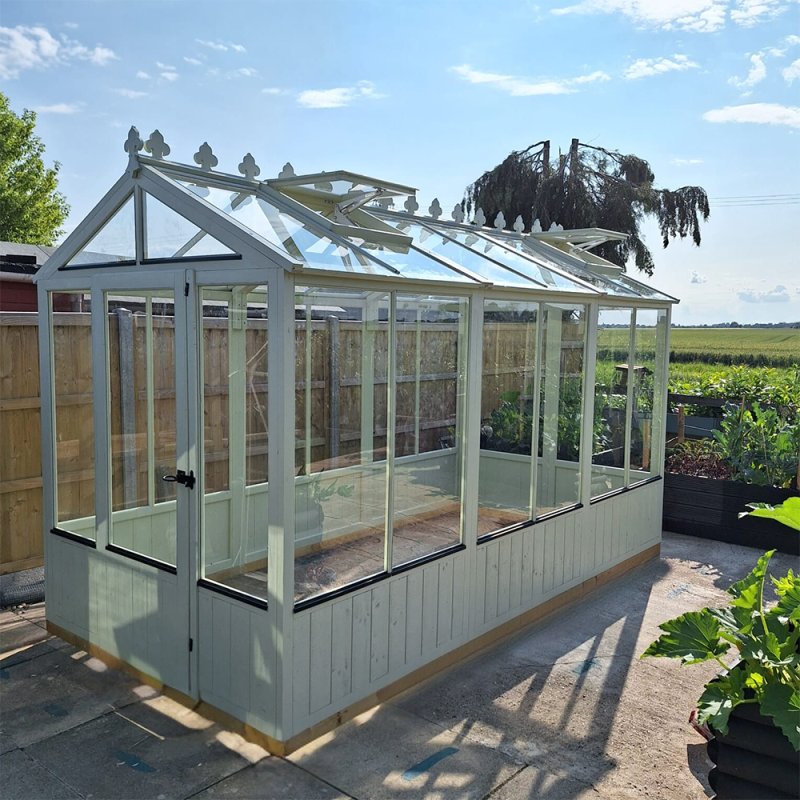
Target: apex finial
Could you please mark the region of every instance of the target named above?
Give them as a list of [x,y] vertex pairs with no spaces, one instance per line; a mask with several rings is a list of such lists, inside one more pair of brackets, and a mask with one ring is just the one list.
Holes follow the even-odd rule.
[[286,162],[278,176],[279,179],[285,179],[295,177],[295,170],[290,162]]
[[134,159],[136,155],[143,147],[143,142],[139,134],[138,130],[135,126],[131,126],[126,140],[124,144],[124,150]]
[[394,200],[390,197],[383,197],[376,199],[375,204],[379,207],[386,210],[391,209],[394,205]]
[[163,136],[157,128],[150,135],[144,146],[146,151],[152,155],[155,159],[162,160],[172,151],[169,146],[165,141]]
[[412,215],[419,209],[419,205],[414,195],[409,195],[404,204],[404,207],[408,213]]
[[494,221],[494,225],[495,229],[500,230],[505,229],[506,225],[506,221],[503,212],[499,211]]
[[255,179],[261,172],[260,168],[256,163],[254,157],[248,152],[243,158],[242,162],[238,166],[239,172],[249,179]]
[[514,231],[521,234],[524,229],[524,224],[523,220],[522,215],[518,215],[515,220],[513,227]]
[[428,210],[430,215],[434,219],[438,219],[442,214],[442,209],[437,197],[436,199],[435,197]]
[[485,226],[486,220],[485,214],[482,208],[477,208],[473,222],[476,226],[481,227]]
[[531,230],[532,233],[542,233],[542,228],[540,220],[536,218],[533,223]]
[[548,230],[550,232],[554,232],[558,230],[558,226],[554,220]]
[[452,219],[457,223],[462,223],[464,218],[464,214],[462,206],[459,202],[454,207],[451,213]]
[[194,155],[194,160],[200,167],[203,171],[209,171],[218,165],[218,159],[213,153],[212,149],[206,141],[205,141]]

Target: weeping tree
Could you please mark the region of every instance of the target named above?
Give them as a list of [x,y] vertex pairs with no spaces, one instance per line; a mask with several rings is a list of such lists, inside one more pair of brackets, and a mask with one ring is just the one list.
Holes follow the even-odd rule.
[[638,268],[649,275],[655,270],[652,254],[638,234],[644,216],[653,215],[658,223],[664,248],[673,238],[690,236],[696,245],[701,243],[700,221],[709,219],[708,196],[702,187],[688,186],[674,190],[654,188],[654,175],[648,162],[634,155],[628,155],[581,143],[573,138],[569,152],[551,158],[550,141],[541,141],[521,151],[513,152],[500,164],[467,187],[462,205],[467,214],[480,208],[491,223],[502,211],[509,229],[520,215],[526,230],[530,230],[537,218],[545,231],[555,223],[567,229],[597,227],[629,234],[625,240],[606,243],[593,249],[594,253],[624,267],[632,258]]

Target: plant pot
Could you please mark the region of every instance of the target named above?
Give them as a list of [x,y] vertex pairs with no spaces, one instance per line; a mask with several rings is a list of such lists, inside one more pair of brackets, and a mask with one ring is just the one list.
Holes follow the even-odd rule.
[[757,800],[780,800],[800,797],[800,755],[770,718],[762,716],[755,705],[741,705],[734,708],[729,719],[728,733],[724,735],[714,731],[714,737],[707,745],[708,756],[715,766],[709,773],[709,782],[718,800],[732,800],[742,798]]
[[773,520],[749,516],[739,519],[738,514],[746,510],[746,504],[752,502],[781,503],[788,498],[800,494],[795,490],[758,486],[735,481],[696,477],[669,473],[664,473],[663,530],[767,550],[774,548],[787,554],[800,555],[800,533]]

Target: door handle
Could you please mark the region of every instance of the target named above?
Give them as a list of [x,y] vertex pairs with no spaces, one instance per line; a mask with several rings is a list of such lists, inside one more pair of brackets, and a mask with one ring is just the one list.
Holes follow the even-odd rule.
[[193,489],[196,481],[193,471],[191,471],[187,474],[184,470],[177,470],[176,475],[162,475],[162,481],[169,482],[175,482],[184,485],[189,489]]

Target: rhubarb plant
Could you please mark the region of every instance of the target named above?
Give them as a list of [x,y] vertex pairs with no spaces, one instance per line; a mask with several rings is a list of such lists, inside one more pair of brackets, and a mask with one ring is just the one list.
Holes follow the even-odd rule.
[[[729,714],[737,705],[756,704],[762,715],[770,717],[796,750],[800,751],[800,655],[798,644],[800,637],[800,576],[796,577],[791,569],[781,579],[770,576],[778,601],[767,608],[764,593],[769,562],[775,551],[771,550],[759,558],[756,567],[744,578],[727,589],[732,601],[727,607],[688,612],[660,625],[663,634],[641,655],[676,658],[686,665],[716,660],[723,669],[722,674],[707,684],[698,702],[698,720],[723,734],[727,734]],[[738,651],[739,662],[728,665],[722,658]]]

